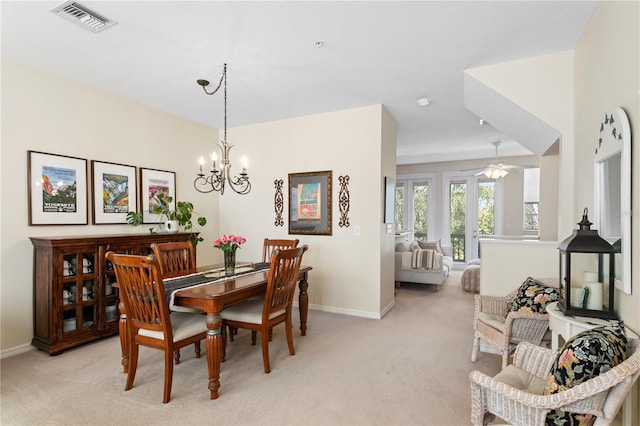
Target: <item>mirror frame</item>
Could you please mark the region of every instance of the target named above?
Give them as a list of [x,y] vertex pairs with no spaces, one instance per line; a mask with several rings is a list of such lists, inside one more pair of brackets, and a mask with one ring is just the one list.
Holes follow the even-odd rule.
[[[608,229],[604,225],[608,215],[619,213],[620,217],[621,239],[621,255],[615,259],[621,259],[622,263],[621,267],[622,279],[615,279],[615,287],[631,295],[631,183],[632,179],[631,172],[631,137],[629,120],[624,110],[617,106],[613,113],[606,113],[604,119],[600,124],[599,140],[595,152],[594,162],[595,194],[595,222],[599,230]],[[604,162],[619,153],[621,154],[620,180],[621,203],[619,212],[609,209],[603,205],[605,197],[605,189]],[[600,236],[613,244],[610,236],[600,234]]]

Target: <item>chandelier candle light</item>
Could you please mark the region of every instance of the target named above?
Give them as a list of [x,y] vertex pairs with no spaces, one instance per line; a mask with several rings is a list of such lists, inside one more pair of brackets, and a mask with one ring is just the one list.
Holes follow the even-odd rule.
[[218,156],[215,151],[211,154],[212,163],[209,175],[205,175],[204,170],[205,160],[202,155],[199,160],[199,171],[194,182],[194,188],[200,192],[207,193],[214,191],[220,191],[221,196],[224,192],[227,180],[230,187],[237,193],[241,195],[249,193],[251,188],[247,171],[248,164],[246,156],[242,156],[242,169],[239,175],[232,178],[230,170],[231,166],[229,156],[230,151],[234,144],[227,143],[227,64],[224,64],[222,76],[217,88],[210,92],[205,88],[210,84],[208,80],[197,80],[197,84],[201,86],[207,95],[212,95],[218,92],[224,82],[224,127],[223,140],[217,144],[221,151],[222,157],[219,164],[220,168],[217,167]]

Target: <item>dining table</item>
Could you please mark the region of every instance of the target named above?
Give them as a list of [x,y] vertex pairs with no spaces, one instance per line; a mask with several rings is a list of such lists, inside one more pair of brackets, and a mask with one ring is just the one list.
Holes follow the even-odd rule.
[[[238,272],[226,277],[221,265],[200,266],[197,273],[163,280],[170,308],[179,309],[191,309],[195,312],[201,311],[208,330],[205,341],[208,372],[208,388],[210,392],[210,399],[218,399],[220,387],[220,364],[224,361],[226,346],[226,337],[220,314],[223,309],[266,292],[269,271],[268,264],[256,263],[239,267]],[[300,319],[300,331],[302,336],[306,336],[308,309],[308,274],[312,267],[301,265],[298,278],[299,295],[298,300]],[[119,327],[123,372],[128,373],[129,353],[129,333],[124,303],[120,300],[118,307],[120,311]]]

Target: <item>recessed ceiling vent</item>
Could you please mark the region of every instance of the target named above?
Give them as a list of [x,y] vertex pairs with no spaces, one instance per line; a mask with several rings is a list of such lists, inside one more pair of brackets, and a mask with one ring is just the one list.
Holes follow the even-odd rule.
[[116,24],[115,21],[105,18],[97,13],[92,11],[84,5],[74,1],[66,1],[49,10],[55,14],[77,24],[91,32],[96,33],[106,29]]

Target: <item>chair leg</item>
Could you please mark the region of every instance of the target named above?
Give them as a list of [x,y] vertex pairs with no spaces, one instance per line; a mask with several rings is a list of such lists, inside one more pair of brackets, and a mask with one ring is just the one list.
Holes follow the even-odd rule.
[[479,348],[480,338],[480,336],[476,333],[474,333],[474,339],[472,353],[471,359],[472,363],[477,361],[477,356]]
[[168,403],[170,399],[171,389],[172,385],[173,367],[172,352],[165,350],[165,377],[164,384],[163,403]]
[[289,316],[285,322],[285,323],[287,343],[288,345],[290,355],[295,355],[294,344],[293,346],[292,329],[292,322],[290,317]]
[[198,341],[194,343],[195,348],[195,352],[196,358],[200,358],[201,356],[201,341]]
[[229,331],[228,336],[229,334],[229,339],[232,343],[234,340],[234,336],[237,335],[238,331],[239,330],[235,327],[228,327]]
[[180,362],[180,351],[179,349],[175,349],[173,353],[173,358],[176,365],[178,365]]
[[252,331],[252,345],[256,345],[257,335],[257,331],[253,330]]
[[126,383],[125,387],[125,391],[132,388],[136,373],[138,361],[139,347],[135,342],[131,341],[130,343],[129,360],[129,365]]
[[[268,332],[262,330],[261,334],[262,352],[264,369],[265,373],[270,373],[269,350],[269,345]],[[252,333],[255,332],[252,329]]]

